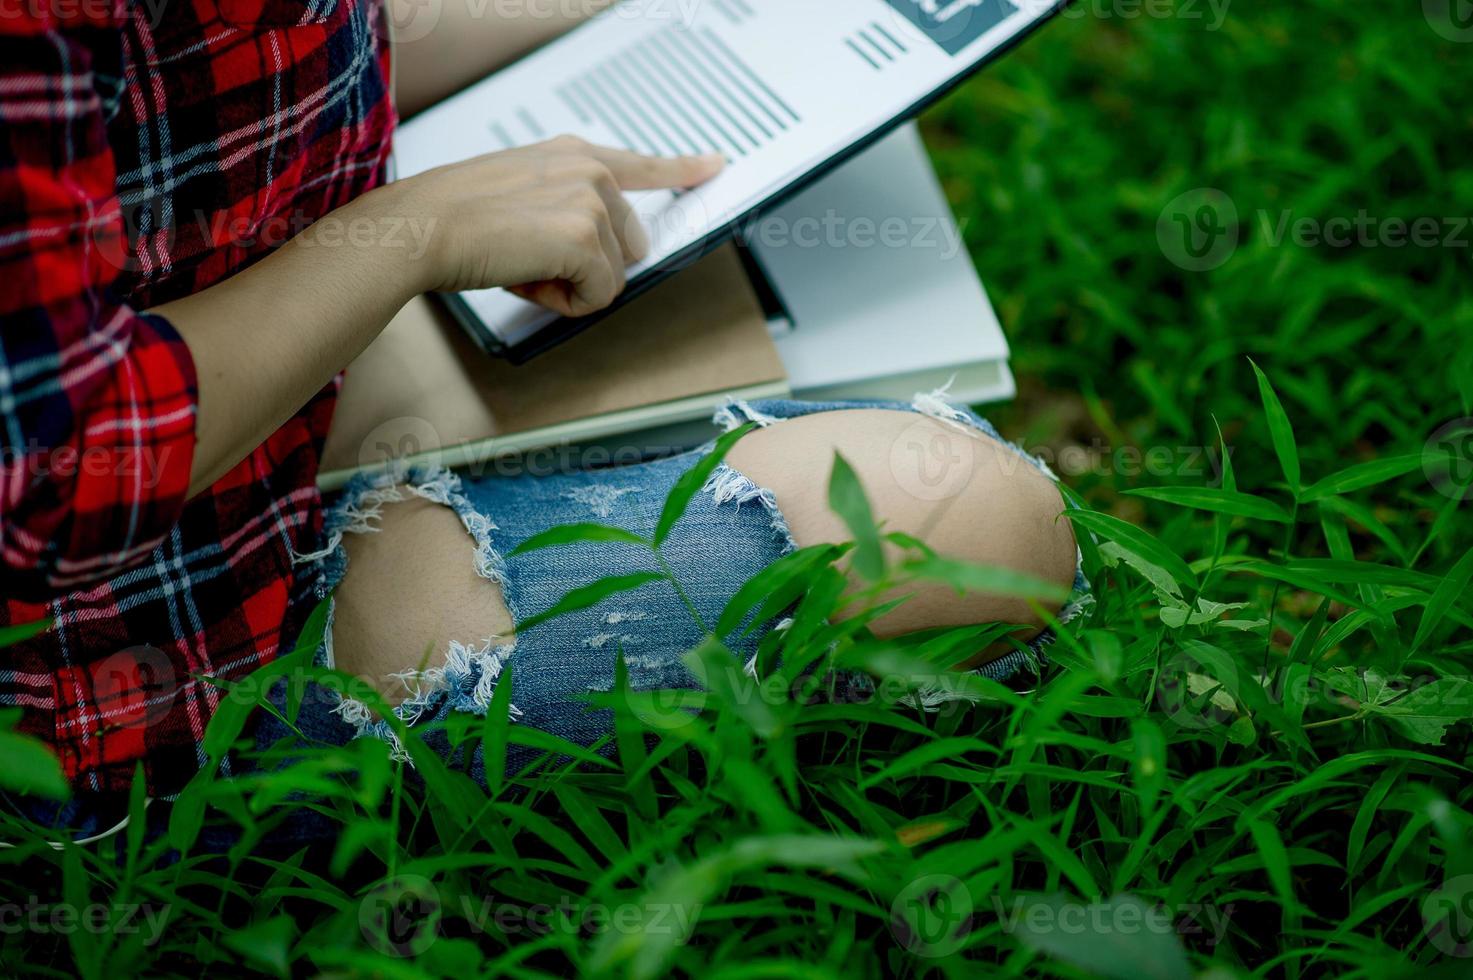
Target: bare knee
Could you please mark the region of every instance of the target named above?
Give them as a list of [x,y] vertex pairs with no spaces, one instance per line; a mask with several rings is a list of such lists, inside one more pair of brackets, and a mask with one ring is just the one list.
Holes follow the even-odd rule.
[[[799,545],[845,541],[851,536],[827,503],[827,484],[835,451],[843,454],[861,480],[876,518],[886,531],[902,531],[915,536],[944,556],[1024,572],[1067,588],[1074,580],[1077,550],[1069,522],[1062,518],[1063,499],[1054,483],[1010,449],[988,436],[909,412],[868,409],[812,414],[752,433],[736,445],[727,462],[772,491]],[[874,624],[879,635],[896,635],[930,628],[998,621],[1041,626],[1041,620],[1026,601],[982,593],[959,596],[950,587],[925,585],[910,589],[912,599]]]
[[482,577],[473,566],[474,544],[453,509],[415,497],[385,506],[376,532],[347,534],[344,539],[349,570],[334,594],[333,648],[337,667],[372,683],[391,703],[399,703],[410,691],[397,675],[442,665],[451,641],[477,647],[496,637],[509,643],[514,627],[498,585]]

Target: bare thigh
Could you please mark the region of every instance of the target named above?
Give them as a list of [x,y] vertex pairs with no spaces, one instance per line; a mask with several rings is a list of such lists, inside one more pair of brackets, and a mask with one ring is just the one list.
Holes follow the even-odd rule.
[[494,638],[510,642],[515,626],[498,584],[481,576],[474,565],[474,542],[452,509],[417,497],[385,506],[378,531],[344,535],[349,567],[334,595],[333,648],[337,667],[372,682],[393,704],[408,695],[408,688],[394,676],[403,672],[442,664],[451,641],[477,647]]
[[[867,409],[816,414],[785,421],[747,435],[728,457],[729,464],[772,491],[799,546],[844,541],[849,534],[827,505],[827,482],[835,451],[842,453],[859,475],[876,517],[888,531],[904,531],[925,541],[943,555],[1026,572],[1067,587],[1074,578],[1077,551],[1057,487],[1046,477],[995,440],[911,413]],[[336,594],[334,649],[339,667],[371,681],[393,701],[408,692],[392,675],[441,663],[451,641],[478,646],[491,639],[510,641],[515,627],[497,584],[480,576],[473,565],[473,542],[452,510],[417,498],[385,506],[379,532],[345,536],[349,569]],[[1022,601],[977,593],[960,597],[948,587],[914,589],[914,597],[874,625],[880,635],[895,635],[928,628],[996,621],[1041,625],[1034,611]],[[935,460],[959,467],[937,483]],[[984,661],[1004,651],[1001,647],[978,658]]]
[[[828,506],[827,486],[836,451],[855,469],[876,518],[887,532],[901,531],[920,539],[943,556],[1024,572],[1068,588],[1076,578],[1077,550],[1070,523],[1061,517],[1064,502],[1054,482],[1006,446],[983,434],[911,413],[873,408],[806,415],[753,433],[737,444],[727,461],[758,484],[772,490],[799,546],[849,540],[843,521]],[[906,590],[913,598],[874,624],[875,633],[892,636],[930,628],[991,622],[1043,625],[1027,601],[973,592],[960,597],[949,586],[933,585]]]

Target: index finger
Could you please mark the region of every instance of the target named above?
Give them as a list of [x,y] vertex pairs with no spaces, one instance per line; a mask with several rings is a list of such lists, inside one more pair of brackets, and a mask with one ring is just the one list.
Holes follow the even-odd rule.
[[712,178],[725,167],[725,157],[716,153],[699,156],[685,156],[668,158],[652,157],[614,148],[595,146],[589,149],[593,156],[607,167],[623,190],[641,190],[694,187]]

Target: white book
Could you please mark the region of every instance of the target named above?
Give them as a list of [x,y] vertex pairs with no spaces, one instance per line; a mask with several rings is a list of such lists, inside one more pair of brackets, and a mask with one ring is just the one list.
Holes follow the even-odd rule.
[[911,399],[915,393],[947,387],[950,400],[971,404],[1004,401],[1015,395],[1014,379],[1008,366],[1009,347],[915,126],[907,125],[758,221],[745,225],[743,237],[785,314],[774,329],[774,342],[795,396],[812,400]]
[[[398,175],[407,177],[451,161],[539,141],[562,132],[652,155],[721,152],[731,163],[719,177],[688,193],[646,192],[629,196],[653,244],[648,258],[632,267],[624,302],[728,239],[736,228],[871,144],[1017,41],[1063,5],[1054,0],[624,0],[562,38],[406,123],[396,138]],[[458,294],[451,308],[486,346],[519,360],[588,324],[566,321],[501,289]]]

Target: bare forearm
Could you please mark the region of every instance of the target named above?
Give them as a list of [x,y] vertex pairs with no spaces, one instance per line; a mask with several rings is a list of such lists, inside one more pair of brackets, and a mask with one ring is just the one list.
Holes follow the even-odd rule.
[[400,113],[406,118],[479,80],[518,57],[556,37],[612,4],[616,0],[443,0],[442,4],[419,0],[390,0],[397,28],[395,50],[397,100]]
[[625,270],[649,248],[624,191],[693,187],[713,177],[725,163],[721,157],[653,158],[564,137],[443,167],[379,188],[321,219],[258,264],[208,289],[151,311],[171,320],[188,346],[198,372],[199,398],[190,493],[201,492],[243,459],[365,349],[406,302],[419,293],[515,287],[521,296],[564,316],[584,316],[610,305],[625,285]]
[[409,213],[391,186],[372,193],[322,219],[256,265],[211,288],[150,311],[170,319],[191,350],[199,381],[199,406],[190,495],[206,489],[248,455],[364,349],[426,280],[427,252],[435,222]]

